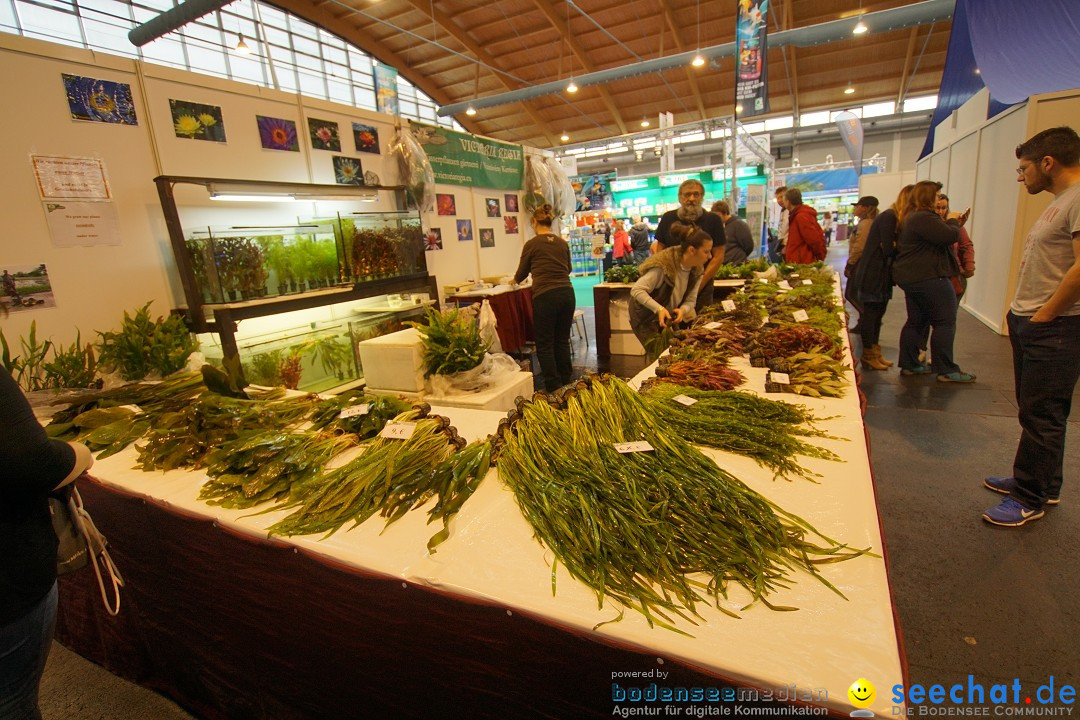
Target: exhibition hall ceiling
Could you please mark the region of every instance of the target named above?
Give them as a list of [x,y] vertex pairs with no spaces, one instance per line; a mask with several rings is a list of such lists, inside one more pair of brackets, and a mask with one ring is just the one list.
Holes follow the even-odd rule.
[[[553,81],[568,81],[574,76],[734,41],[737,0],[491,0],[273,0],[278,5],[332,31],[389,65],[443,106]],[[659,112],[672,112],[676,124],[732,114],[735,82],[734,58],[729,55],[697,68],[688,66],[620,80],[479,110],[475,116],[457,115],[456,119],[471,132],[540,147],[557,147],[564,132],[575,143],[639,131],[644,118],[655,126]],[[898,100],[915,95],[936,93],[941,79],[951,23],[945,21],[904,29],[869,33],[819,46],[771,48],[768,53],[768,88],[772,115],[798,114],[820,109]],[[913,4],[916,0],[770,0],[767,22],[770,33]]]

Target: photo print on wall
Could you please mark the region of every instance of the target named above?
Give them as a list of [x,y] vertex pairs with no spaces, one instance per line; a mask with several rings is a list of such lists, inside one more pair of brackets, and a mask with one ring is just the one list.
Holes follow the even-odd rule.
[[308,125],[310,137],[313,149],[333,151],[341,152],[341,146],[338,127],[338,123],[334,122],[309,118]]
[[297,131],[295,122],[285,119],[257,115],[256,119],[262,148],[270,150],[300,152]]
[[511,216],[503,216],[504,224],[504,229],[507,234],[518,234],[519,232],[518,218]]
[[176,137],[216,142],[226,142],[226,135],[222,116],[221,107],[171,99],[169,101],[173,124]]
[[345,156],[333,156],[333,163],[335,180],[336,184],[355,185],[363,186],[365,184],[361,161],[358,159]]
[[114,82],[64,73],[62,76],[72,119],[85,121],[132,125],[137,125],[137,119],[129,84]]
[[504,197],[505,212],[510,213],[519,213],[518,196],[514,194],[506,194]]
[[494,229],[490,228],[479,228],[479,234],[480,246],[486,248],[495,247],[495,238]]
[[374,126],[357,123],[353,123],[352,126],[356,151],[376,154],[380,154],[378,129]]
[[441,216],[452,216],[456,215],[455,195],[451,194],[436,193],[436,198],[437,214]]
[[439,228],[430,228],[425,234],[425,251],[443,250],[442,230]]
[[473,241],[472,223],[471,220],[457,220],[456,223],[458,237],[459,241]]
[[0,269],[2,273],[2,295],[0,299],[6,306],[9,313],[34,308],[48,308],[56,306],[45,264],[34,265],[4,264]]
[[501,215],[499,202],[498,198],[485,198],[485,204],[487,217],[500,217]]

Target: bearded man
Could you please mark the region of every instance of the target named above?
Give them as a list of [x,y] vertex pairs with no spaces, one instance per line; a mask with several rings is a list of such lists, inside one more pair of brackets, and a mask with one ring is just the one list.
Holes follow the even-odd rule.
[[695,179],[688,179],[680,185],[678,191],[679,208],[666,212],[661,218],[655,232],[654,254],[666,248],[671,241],[671,228],[676,224],[699,227],[713,238],[712,256],[703,272],[696,305],[699,309],[713,302],[713,281],[718,268],[724,261],[725,233],[723,220],[717,215],[704,210],[704,188],[702,183]]

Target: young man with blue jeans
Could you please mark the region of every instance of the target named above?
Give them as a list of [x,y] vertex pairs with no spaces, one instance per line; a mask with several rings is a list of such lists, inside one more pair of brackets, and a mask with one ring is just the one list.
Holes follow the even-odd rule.
[[987,521],[997,525],[1013,527],[1044,517],[1044,506],[1057,504],[1063,480],[1063,464],[1066,432],[1072,397],[1080,374],[1080,138],[1072,128],[1062,127],[1041,131],[1016,149],[1018,179],[1032,195],[1048,190],[1056,197],[1029,232],[1021,264],[1017,290],[1007,318],[1014,359],[1014,378],[1022,432],[1010,477],[989,477],[983,482],[987,488],[1010,496],[981,515]]

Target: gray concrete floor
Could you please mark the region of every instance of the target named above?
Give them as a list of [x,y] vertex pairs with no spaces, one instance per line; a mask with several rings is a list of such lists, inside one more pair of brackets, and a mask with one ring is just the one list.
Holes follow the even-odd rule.
[[[894,600],[899,614],[912,684],[966,684],[969,673],[984,687],[1019,679],[1027,695],[1054,676],[1055,686],[1080,684],[1080,605],[1074,599],[1080,584],[1077,562],[1080,493],[1073,490],[1080,474],[1080,452],[1067,453],[1062,502],[1039,521],[1018,529],[997,528],[982,521],[979,514],[1001,498],[980,486],[983,476],[1009,474],[1017,436],[1009,343],[961,309],[956,342],[956,362],[979,377],[971,386],[947,385],[925,377],[901,377],[897,370],[864,373],[863,389],[868,398],[866,422],[870,432],[879,506],[888,548]],[[112,675],[55,643],[42,685],[41,702],[45,720],[106,718],[116,720],[190,718],[188,714],[166,699]],[[575,338],[575,372],[606,370],[629,378],[644,365],[643,359],[617,358],[601,365],[595,355],[592,309],[585,309],[590,342]],[[881,339],[884,354],[895,362],[899,330],[905,317],[902,293],[897,293],[886,316]],[[831,247],[829,261],[839,269],[847,256],[845,242]],[[1078,442],[1080,412],[1070,424],[1071,448]]]

